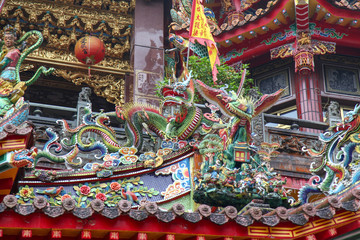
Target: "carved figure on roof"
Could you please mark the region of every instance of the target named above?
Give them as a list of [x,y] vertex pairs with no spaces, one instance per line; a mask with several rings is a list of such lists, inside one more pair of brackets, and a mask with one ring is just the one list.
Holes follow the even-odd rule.
[[[61,139],[59,144],[59,136],[55,131],[50,128],[46,130],[49,140],[45,145],[43,151],[40,151],[36,157],[34,164],[36,166],[37,164],[42,158],[54,163],[65,163],[68,167],[75,166],[82,166],[82,158],[78,156],[79,151],[88,152],[96,150],[100,151],[100,155],[94,157],[99,158],[104,157],[107,153],[115,152],[121,149],[121,146],[118,144],[114,130],[105,123],[109,120],[105,113],[100,113],[94,116],[89,108],[84,108],[85,114],[83,117],[82,123],[74,129],[70,128],[69,123],[65,120],[59,120],[58,123],[62,124],[62,133],[65,137]],[[97,141],[92,137],[86,137],[89,132],[91,132],[101,137],[101,141]],[[65,154],[59,155],[63,151],[65,147],[67,150]],[[51,150],[52,147],[56,149],[54,154]]]
[[[269,95],[267,94],[262,96],[260,99],[256,100],[245,97],[240,94],[241,92],[242,85],[241,83],[240,88],[236,94],[233,90],[228,92],[224,87],[220,89],[209,87],[199,80],[196,81],[196,86],[202,96],[209,102],[218,106],[221,112],[232,119],[229,128],[228,136],[230,136],[228,143],[236,139],[239,141],[243,141],[250,142],[250,123],[251,119],[255,117],[267,109],[280,98],[284,90],[281,89],[274,93]],[[240,126],[246,128],[246,138],[243,138],[238,132]]]
[[204,98],[210,103],[214,105],[220,110],[222,114],[228,117],[227,128],[218,130],[220,131],[212,135],[208,135],[199,143],[199,151],[203,156],[203,160],[200,171],[201,177],[197,175],[197,184],[194,194],[194,198],[195,202],[219,206],[233,205],[240,209],[255,198],[264,200],[274,206],[286,205],[287,193],[282,187],[287,181],[280,181],[269,165],[270,156],[274,156],[279,153],[275,149],[279,145],[266,144],[262,144],[263,151],[258,151],[255,147],[251,145],[251,130],[250,123],[253,118],[268,108],[279,99],[284,90],[282,89],[272,94],[263,96],[257,100],[242,95],[242,86],[244,79],[242,79],[237,93],[233,91],[227,91],[225,87],[219,89],[210,87],[196,79],[196,87]]
[[[2,71],[0,77],[0,91],[2,112],[3,114],[12,107],[12,102],[16,102],[18,98],[17,93],[21,90],[21,86],[15,87],[16,83],[15,78],[15,67],[18,62],[23,46],[20,48],[15,48],[16,34],[16,30],[9,25],[7,25],[4,30],[4,45],[0,57],[1,62],[0,63],[1,69]],[[9,100],[13,97],[13,101]]]
[[340,117],[341,113],[340,115],[340,104],[338,102],[334,101],[330,101],[330,103],[328,107],[328,116],[331,117]]
[[[47,69],[41,66],[32,78],[27,81],[21,81],[19,71],[20,67],[26,56],[40,46],[42,42],[42,36],[40,32],[36,31],[30,31],[17,41],[17,36],[16,29],[9,25],[4,28],[3,39],[0,43],[1,48],[0,59],[0,67],[1,71],[0,78],[0,127],[1,139],[6,143],[8,136],[5,129],[11,129],[11,139],[18,141],[15,145],[10,143],[11,147],[1,147],[1,154],[0,159],[1,161],[0,172],[6,171],[10,168],[18,168],[27,166],[31,166],[35,159],[37,152],[37,148],[25,149],[30,141],[29,139],[32,134],[33,128],[26,123],[27,118],[29,111],[29,104],[23,100],[24,90],[36,80],[42,72],[46,74],[52,73],[53,69]],[[34,34],[39,38],[36,43],[26,49],[26,39]]]
[[82,101],[84,102],[91,103],[90,99],[91,93],[91,88],[87,87],[83,87],[81,90],[81,92],[79,94],[78,101]]
[[[46,75],[51,73],[54,69],[47,69],[43,67],[40,67],[32,78],[25,82],[21,82],[19,72],[20,66],[27,55],[39,47],[43,40],[42,36],[40,32],[34,30],[27,33],[20,39],[16,42],[17,38],[16,29],[9,25],[4,28],[4,39],[2,42],[2,49],[0,57],[0,66],[2,71],[0,77],[0,115],[4,115],[10,108],[12,108],[19,98],[23,96],[25,91],[27,87],[37,80],[41,73],[44,73]],[[26,43],[26,39],[33,34],[38,36],[37,42],[33,45],[26,49],[25,50]]]

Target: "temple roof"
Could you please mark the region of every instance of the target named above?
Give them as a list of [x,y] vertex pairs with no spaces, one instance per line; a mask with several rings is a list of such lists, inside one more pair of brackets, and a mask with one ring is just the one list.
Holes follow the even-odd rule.
[[[174,234],[224,235],[224,229],[234,229],[225,233],[236,237],[244,237],[244,231],[235,231],[234,225],[247,227],[248,238],[252,235],[259,237],[259,230],[275,238],[290,237],[299,237],[321,233],[322,239],[329,239],[332,235],[327,236],[323,233],[330,230],[340,233],[343,229],[356,228],[355,224],[348,224],[360,219],[358,212],[360,205],[360,190],[357,185],[340,194],[327,197],[313,203],[307,203],[296,208],[288,209],[283,207],[271,208],[266,204],[252,202],[239,212],[234,207],[230,206],[214,211],[210,206],[202,204],[193,212],[186,212],[182,204],[176,203],[168,210],[161,208],[154,202],[142,202],[137,209],[131,208],[131,202],[122,199],[116,207],[106,207],[102,201],[98,199],[93,200],[89,207],[83,208],[75,207],[75,200],[70,198],[64,199],[61,206],[50,206],[45,197],[37,196],[32,204],[18,204],[15,195],[7,195],[0,205],[0,215],[18,219],[12,227],[22,223],[21,218],[16,217],[16,214],[25,216],[29,223],[25,226],[29,229],[51,228],[55,227],[48,223],[47,217],[59,219],[62,223],[58,225],[58,230],[67,229],[76,218],[80,219],[99,220],[106,222],[104,218],[133,223],[133,221],[143,223],[130,226],[117,228],[117,232],[122,230],[144,232],[166,232]],[[203,226],[211,224],[222,225],[221,229],[194,229],[194,226]],[[184,230],[181,226],[188,222],[188,230]],[[179,227],[175,228],[170,227],[172,223]],[[149,230],[150,225],[157,228]],[[108,227],[102,229],[114,230]],[[272,227],[270,232],[267,226]]]
[[[234,4],[225,11],[223,6],[217,2],[207,5],[211,9],[213,9],[216,20],[210,21],[215,41],[219,44],[219,50],[224,60],[228,63],[232,63],[241,60],[245,60],[262,53],[267,52],[272,48],[294,41],[296,37],[296,13],[294,0],[275,0],[271,1],[244,1],[253,3],[249,7],[237,10]],[[355,1],[339,1],[309,0],[306,16],[310,23],[309,29],[312,31],[312,39],[323,40],[334,42],[339,45],[359,47],[353,40],[359,38],[360,17],[359,10],[359,4]],[[183,36],[187,37],[188,33],[189,22],[180,25],[173,22],[172,29]]]

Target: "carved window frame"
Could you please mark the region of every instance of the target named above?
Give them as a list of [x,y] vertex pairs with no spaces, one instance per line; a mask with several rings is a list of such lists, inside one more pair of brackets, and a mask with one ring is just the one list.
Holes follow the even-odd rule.
[[[360,97],[360,79],[359,68],[354,67],[345,65],[337,65],[325,63],[323,63],[322,66],[323,82],[324,92],[330,94],[350,95],[353,96]],[[334,69],[348,70],[354,73],[355,73],[355,77],[354,82],[357,86],[357,91],[356,93],[352,93],[349,91],[345,91],[333,89],[329,89],[329,79],[328,70],[332,69],[336,68]]]
[[259,88],[259,92],[260,90],[260,85],[261,81],[265,80],[271,77],[273,77],[282,73],[285,73],[287,85],[285,91],[285,92],[281,98],[281,99],[285,99],[290,97],[293,95],[292,86],[292,76],[290,73],[290,68],[288,67],[286,68],[278,69],[273,72],[269,73],[265,73],[261,75],[254,77],[256,86]]

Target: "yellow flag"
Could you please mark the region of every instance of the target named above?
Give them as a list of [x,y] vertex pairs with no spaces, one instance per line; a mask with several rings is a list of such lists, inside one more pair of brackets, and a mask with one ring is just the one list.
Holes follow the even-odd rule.
[[215,42],[210,30],[206,17],[204,13],[204,8],[200,2],[200,0],[193,0],[190,27],[190,34],[189,41],[194,43],[196,39],[198,43],[207,46],[211,66],[212,70],[213,80],[216,85],[217,77],[216,78],[217,72],[216,64],[220,65],[218,54],[218,50]]

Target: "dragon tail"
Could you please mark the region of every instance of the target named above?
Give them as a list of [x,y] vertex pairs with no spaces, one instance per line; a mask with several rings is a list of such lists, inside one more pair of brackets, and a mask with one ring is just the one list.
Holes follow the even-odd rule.
[[81,159],[77,162],[74,161],[74,160],[76,156],[79,152],[79,150],[77,146],[75,146],[71,151],[66,154],[60,156],[56,156],[53,154],[52,154],[49,152],[42,151],[37,154],[35,158],[34,165],[35,168],[38,162],[39,162],[40,158],[44,158],[48,161],[52,162],[53,163],[68,163],[68,164],[77,166],[81,164],[82,163]]
[[[32,52],[38,48],[39,48],[43,41],[43,37],[40,31],[34,30],[27,32],[24,36],[19,39],[16,44],[18,45],[23,42],[32,35],[37,35],[38,39],[36,43],[32,45],[22,53],[16,65],[15,70],[16,75],[15,78],[17,84],[21,81],[20,78],[20,67],[25,58]],[[41,73],[44,73],[44,75],[48,75],[52,73],[55,69],[54,68],[50,68],[48,69],[42,66],[36,71],[36,72],[32,78],[25,82],[25,85],[28,86],[34,83],[39,77]]]
[[47,69],[46,67],[42,66],[38,68],[36,72],[33,76],[32,78],[25,82],[25,85],[28,86],[32,85],[40,76],[42,74],[44,74],[46,76],[50,75],[55,69],[53,68],[49,68]]
[[309,198],[313,195],[317,194],[321,194],[321,191],[317,187],[306,184],[305,186],[301,188],[298,194],[298,200],[297,204],[304,204],[308,202]]

